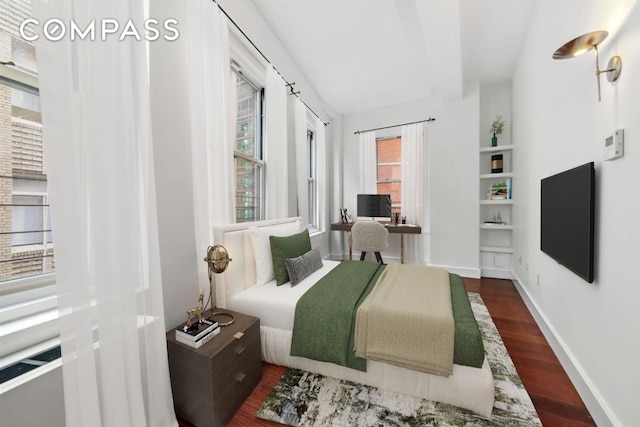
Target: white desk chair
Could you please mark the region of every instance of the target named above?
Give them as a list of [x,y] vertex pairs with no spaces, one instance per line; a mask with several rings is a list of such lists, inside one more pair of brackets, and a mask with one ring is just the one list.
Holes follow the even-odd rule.
[[384,264],[380,253],[388,248],[388,230],[381,224],[375,221],[358,221],[353,226],[351,230],[352,236],[352,248],[361,252],[360,261],[364,260],[367,252],[374,252],[377,260],[380,264]]

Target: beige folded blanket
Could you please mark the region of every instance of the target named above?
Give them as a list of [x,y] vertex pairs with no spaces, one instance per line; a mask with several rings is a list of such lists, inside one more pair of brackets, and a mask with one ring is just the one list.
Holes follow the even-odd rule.
[[447,377],[452,374],[454,347],[454,334],[455,326],[452,311],[449,275],[445,270],[429,267],[410,265],[391,264],[387,266],[370,294],[357,310],[355,332],[355,348],[356,356],[384,362],[414,370]]

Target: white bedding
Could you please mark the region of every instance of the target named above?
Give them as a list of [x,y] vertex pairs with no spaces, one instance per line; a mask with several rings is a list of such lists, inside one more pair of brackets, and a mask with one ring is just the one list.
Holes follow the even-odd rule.
[[230,309],[242,313],[247,313],[259,318],[261,326],[267,326],[287,330],[293,330],[295,312],[295,308],[298,301],[307,290],[313,286],[316,282],[339,264],[337,261],[323,260],[323,268],[313,273],[293,288],[289,282],[277,287],[275,279],[263,285],[255,285],[233,296],[230,300]]
[[229,309],[261,318],[262,359],[266,362],[304,370],[351,381],[454,405],[468,409],[490,418],[493,407],[494,393],[493,377],[486,357],[481,369],[464,366],[454,365],[452,376],[444,377],[422,373],[370,360],[367,361],[367,373],[325,362],[290,356],[291,339],[295,313],[295,307],[299,298],[323,276],[340,263],[333,261],[323,260],[324,267],[307,278],[297,286],[291,287],[289,283],[279,286],[275,286],[275,280],[264,285],[253,285],[229,298]]

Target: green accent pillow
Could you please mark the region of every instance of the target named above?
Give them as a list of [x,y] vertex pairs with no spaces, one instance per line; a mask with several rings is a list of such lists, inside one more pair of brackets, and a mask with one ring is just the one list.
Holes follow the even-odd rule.
[[285,237],[269,236],[270,241],[274,271],[277,285],[281,285],[289,281],[289,277],[285,261],[288,258],[294,258],[304,254],[311,250],[311,246],[308,228],[299,233]]

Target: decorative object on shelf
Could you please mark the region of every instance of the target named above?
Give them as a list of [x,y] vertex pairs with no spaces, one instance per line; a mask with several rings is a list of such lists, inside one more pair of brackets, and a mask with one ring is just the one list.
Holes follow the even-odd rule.
[[344,224],[350,223],[351,221],[351,217],[346,208],[340,208],[341,222]]
[[221,245],[216,245],[212,246],[209,246],[207,250],[207,255],[203,260],[208,263],[208,273],[210,285],[210,290],[211,312],[209,318],[211,320],[218,315],[229,317],[230,320],[223,322],[218,321],[219,326],[227,326],[232,324],[235,320],[232,314],[220,311],[214,311],[216,303],[215,288],[213,281],[212,273],[220,274],[224,272],[232,260],[229,255],[225,247]]
[[187,310],[187,319],[186,326],[187,328],[192,326],[192,322],[191,322],[194,317],[198,317],[198,323],[202,323],[204,319],[203,319],[202,315],[203,309],[203,302],[204,294],[200,293],[198,300],[199,302],[199,306],[192,308]]
[[498,183],[494,183],[490,186],[488,195],[488,200],[504,200],[508,199],[508,188],[506,182],[500,182]]
[[503,171],[503,155],[501,154],[496,154],[491,156],[491,173],[502,173]]
[[497,135],[503,134],[502,133],[504,128],[505,122],[506,121],[502,120],[502,116],[498,115],[492,124],[490,128],[490,133],[494,134],[493,135],[491,145],[493,147],[497,146]]
[[620,76],[622,65],[621,57],[616,55],[610,58],[606,69],[600,70],[599,66],[598,45],[604,41],[608,35],[608,31],[594,31],[580,36],[566,43],[556,50],[553,55],[553,59],[564,59],[576,57],[593,49],[595,50],[596,70],[596,76],[598,88],[598,101],[601,101],[600,80],[600,74],[605,72],[608,82],[615,82]]
[[209,341],[220,332],[220,328],[217,322],[203,319],[191,325],[187,322],[180,325],[175,329],[175,339],[177,341],[194,348],[198,348],[200,347]]
[[500,211],[497,211],[499,212],[493,214],[492,218],[493,219],[484,221],[485,225],[486,224],[507,225],[507,222],[502,219]]

